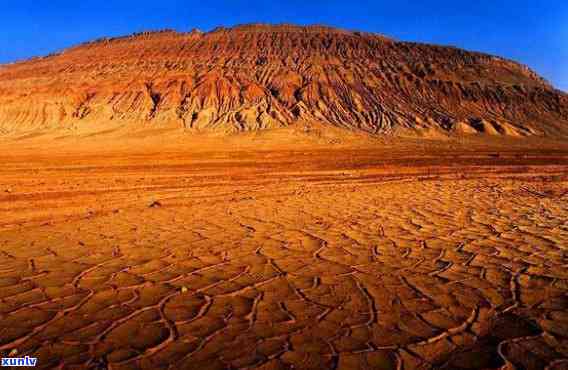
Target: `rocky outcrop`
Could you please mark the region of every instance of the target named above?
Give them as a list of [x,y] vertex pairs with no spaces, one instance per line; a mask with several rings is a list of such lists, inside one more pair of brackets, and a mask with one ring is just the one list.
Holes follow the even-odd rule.
[[76,127],[110,121],[156,125],[173,124],[191,130],[216,130],[228,132],[276,128],[293,124],[298,121],[322,123],[372,133],[397,133],[401,130],[435,129],[458,134],[483,133],[497,135],[565,135],[568,130],[568,95],[557,90],[525,66],[494,56],[453,48],[397,41],[380,35],[345,31],[322,26],[302,27],[287,25],[246,25],[228,29],[220,28],[208,33],[166,31],[136,34],[126,37],[99,40],[74,47],[57,54],[0,67],[0,129],[4,132],[45,128]]

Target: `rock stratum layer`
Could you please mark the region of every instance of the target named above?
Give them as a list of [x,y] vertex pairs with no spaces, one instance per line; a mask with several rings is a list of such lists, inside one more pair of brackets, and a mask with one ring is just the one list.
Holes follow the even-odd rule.
[[345,31],[320,26],[304,27],[292,26],[246,25],[229,29],[220,28],[208,33],[163,31],[95,41],[74,47],[57,54],[0,67],[0,131],[5,132],[84,127],[111,121],[137,124],[176,125],[192,130],[233,132],[283,127],[299,122],[315,122],[372,133],[395,133],[422,129],[460,133],[524,136],[528,135],[565,136],[568,131],[568,95],[555,89],[527,67],[498,57],[454,48],[396,41],[379,35]]

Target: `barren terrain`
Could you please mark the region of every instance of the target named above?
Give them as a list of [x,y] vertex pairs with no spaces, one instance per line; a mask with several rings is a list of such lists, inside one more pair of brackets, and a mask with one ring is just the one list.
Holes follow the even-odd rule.
[[399,41],[381,35],[341,30],[328,27],[258,24],[183,33],[168,30],[87,42],[52,55],[0,66],[0,356],[37,356],[39,368],[74,369],[508,369],[568,370],[568,97],[525,66],[500,57],[456,48]]
[[529,136],[568,137],[568,95],[556,89],[526,66],[500,57],[451,47],[399,41],[381,35],[348,31],[322,26],[265,25],[253,24],[202,32],[179,33],[174,31],[150,32],[109,39],[105,38],[73,47],[52,55],[0,66],[0,133],[31,131],[61,128],[77,131],[110,123],[141,125],[147,123],[157,127],[182,127],[191,132],[244,132],[287,127],[299,121],[319,122],[329,127],[338,127],[365,132],[425,135],[484,133],[493,136]]
[[568,152],[564,143],[527,149],[525,140],[488,147],[486,139],[453,148],[449,142],[395,140],[355,146],[303,145],[301,140],[272,149],[263,145],[262,137],[168,139],[160,143],[163,132],[148,143],[142,138],[105,140],[100,138],[11,137],[0,140],[0,258],[0,353],[37,356],[40,368],[177,369],[416,369],[498,369],[506,365],[519,369],[565,369],[568,365]]

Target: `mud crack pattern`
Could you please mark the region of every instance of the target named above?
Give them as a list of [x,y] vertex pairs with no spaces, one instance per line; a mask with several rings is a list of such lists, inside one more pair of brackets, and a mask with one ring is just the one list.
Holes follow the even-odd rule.
[[[175,369],[430,369],[461,369],[515,367],[521,369],[565,369],[568,365],[568,250],[568,206],[565,182],[531,182],[517,179],[419,180],[407,181],[321,181],[303,182],[285,181],[260,186],[234,182],[191,187],[157,187],[125,192],[108,190],[103,194],[74,192],[56,195],[78,206],[99,200],[102,208],[33,224],[3,224],[0,233],[0,350],[4,355],[16,348],[21,355],[36,355],[42,368]],[[10,195],[13,216],[39,204],[49,208],[49,191],[40,197]],[[161,206],[148,208],[150,192]],[[185,182],[181,176],[169,182]]]

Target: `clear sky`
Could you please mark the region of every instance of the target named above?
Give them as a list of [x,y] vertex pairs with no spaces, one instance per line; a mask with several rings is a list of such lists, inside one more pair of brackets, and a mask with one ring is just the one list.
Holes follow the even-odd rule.
[[50,53],[94,38],[123,35],[145,30],[169,28],[186,31],[196,28],[207,31],[215,27],[254,22],[310,24],[318,23],[350,29],[382,33],[397,39],[458,46],[466,49],[487,52],[519,61],[526,64],[562,90],[568,91],[568,0],[472,0],[416,1],[398,0],[275,0],[269,1],[249,0],[73,0],[4,0],[0,14],[0,64]]

